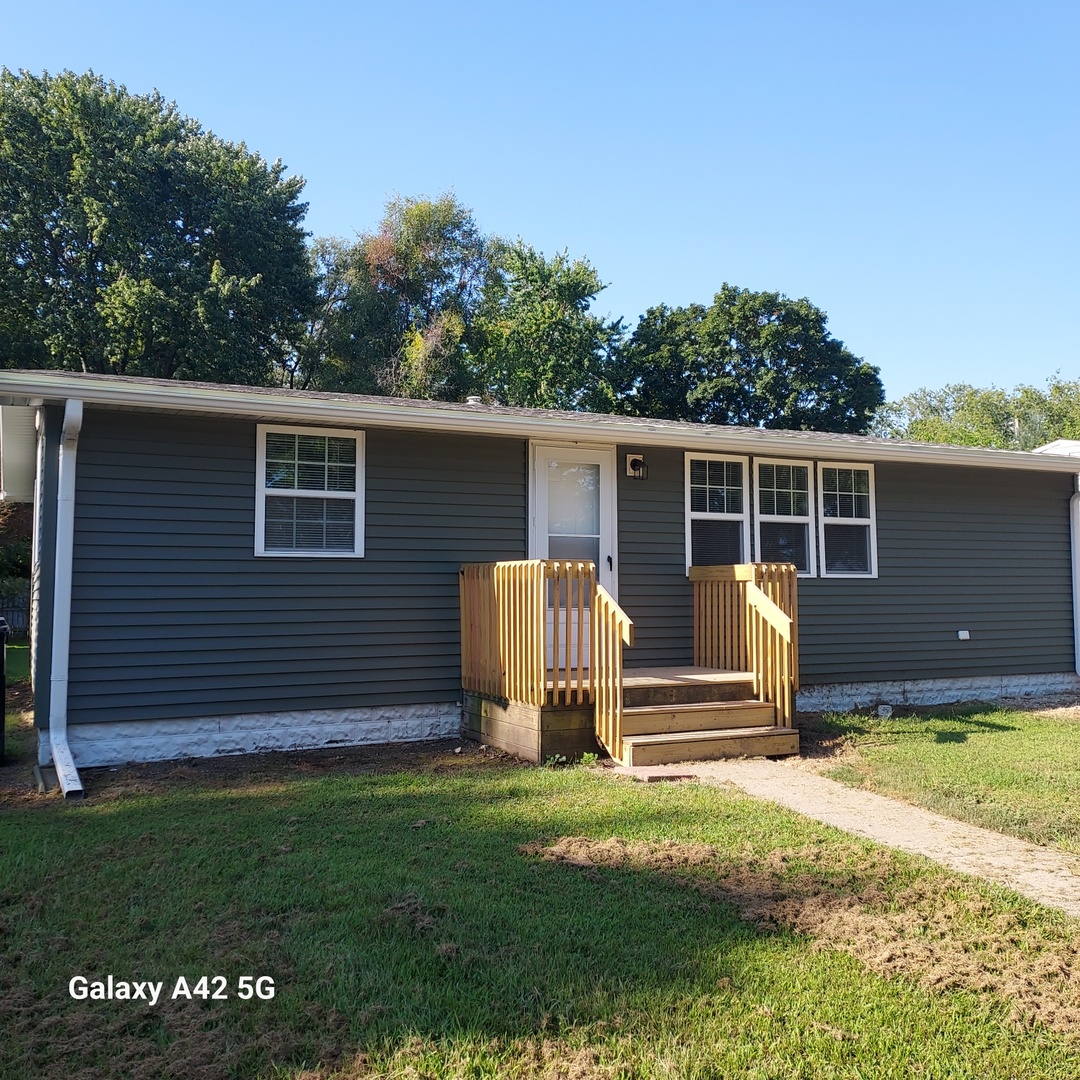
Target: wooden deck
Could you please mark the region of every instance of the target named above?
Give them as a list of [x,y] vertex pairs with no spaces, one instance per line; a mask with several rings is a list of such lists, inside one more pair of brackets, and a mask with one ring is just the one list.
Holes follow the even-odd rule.
[[794,694],[798,687],[796,569],[790,564],[749,564],[693,568],[694,665],[653,667],[626,666],[623,650],[634,645],[634,623],[598,582],[591,561],[520,560],[489,564],[469,564],[461,568],[462,677],[468,731],[478,737],[533,760],[579,755],[599,744],[623,765],[639,765],[749,754],[780,755],[799,752],[794,721]]

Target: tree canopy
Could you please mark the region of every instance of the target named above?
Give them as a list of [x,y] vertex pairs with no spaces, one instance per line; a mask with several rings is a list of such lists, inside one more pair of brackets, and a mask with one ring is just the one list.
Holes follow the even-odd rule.
[[1053,378],[1044,389],[1022,385],[1009,390],[993,387],[981,389],[967,384],[951,384],[940,390],[920,389],[883,408],[875,419],[873,430],[878,435],[915,441],[1005,449],[1030,450],[1059,438],[1080,439],[1080,382]]
[[313,248],[320,299],[302,363],[301,382],[325,389],[419,397],[458,399],[473,388],[467,357],[470,331],[490,270],[490,239],[480,232],[470,211],[449,193],[433,199],[395,197],[389,201],[378,229],[349,244],[338,240],[318,240]]
[[642,316],[610,373],[611,390],[620,410],[631,414],[710,423],[857,433],[864,431],[884,397],[878,369],[855,356],[826,330],[827,315],[806,299],[793,300],[776,292],[752,292],[725,283],[709,307],[694,305],[684,308],[654,307]]
[[603,286],[587,259],[570,259],[565,250],[549,259],[520,239],[512,244],[496,244],[490,273],[476,319],[472,355],[476,385],[493,399],[514,406],[569,409],[606,407],[611,402],[597,392],[603,368],[618,341],[621,328],[619,322],[607,322],[589,310]]
[[827,331],[825,314],[808,300],[723,285],[709,306],[651,307],[632,331],[593,310],[603,285],[591,262],[563,251],[548,257],[522,239],[510,242],[482,232],[471,211],[451,193],[432,198],[393,197],[376,228],[352,241],[329,237],[307,243],[301,180],[241,145],[222,141],[155,93],[139,96],[92,73],[37,76],[0,70],[0,364],[456,400],[476,392],[505,405],[607,411],[701,422],[862,432],[883,398],[877,369],[855,356]]
[[301,223],[307,207],[298,201],[304,182],[244,147],[218,139],[156,94],[136,95],[91,73],[37,76],[0,70],[0,355],[6,365],[66,368],[92,372],[254,383],[270,382],[299,342],[315,294]]

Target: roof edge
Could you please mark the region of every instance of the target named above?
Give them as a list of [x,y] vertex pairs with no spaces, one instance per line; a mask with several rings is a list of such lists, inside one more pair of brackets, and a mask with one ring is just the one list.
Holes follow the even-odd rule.
[[88,404],[220,414],[253,418],[277,418],[329,424],[367,423],[383,427],[412,429],[433,425],[456,433],[543,439],[598,445],[620,442],[634,445],[749,454],[768,453],[842,461],[905,462],[1057,472],[1080,473],[1077,459],[1055,454],[914,443],[821,433],[724,427],[662,421],[655,423],[604,416],[602,424],[588,425],[588,414],[552,413],[549,417],[531,410],[439,403],[438,407],[415,401],[330,394],[283,396],[258,387],[238,387],[49,371],[0,372],[0,397],[63,400],[76,397]]

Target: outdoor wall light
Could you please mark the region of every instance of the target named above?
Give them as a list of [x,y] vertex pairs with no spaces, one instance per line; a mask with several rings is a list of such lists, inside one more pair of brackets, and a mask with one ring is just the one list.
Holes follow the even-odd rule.
[[643,480],[648,478],[648,467],[642,455],[638,454],[626,454],[626,474],[634,479]]

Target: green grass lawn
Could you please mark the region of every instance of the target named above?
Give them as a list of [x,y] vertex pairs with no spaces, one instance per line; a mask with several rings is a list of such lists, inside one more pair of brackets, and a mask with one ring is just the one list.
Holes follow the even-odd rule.
[[6,650],[5,664],[6,678],[9,683],[25,681],[29,679],[29,643],[25,641],[15,641],[7,643]]
[[[993,887],[973,884],[923,862],[883,850],[736,793],[698,785],[630,785],[586,769],[538,769],[443,751],[402,768],[353,752],[318,770],[299,755],[284,769],[262,773],[259,761],[225,782],[193,765],[87,774],[87,802],[0,800],[0,1075],[7,1080],[35,1077],[339,1077],[703,1078],[1075,1078],[1080,1068],[1080,989],[1070,966],[1080,946],[1078,924]],[[67,995],[72,975],[101,979],[163,980],[168,998],[178,977],[223,976],[233,996],[221,1001],[77,1002]],[[274,1000],[238,1001],[234,991],[242,975],[273,977]]]
[[815,725],[832,737],[841,737],[848,752],[827,774],[843,782],[905,799],[946,815],[1074,853],[1080,853],[1080,713],[1063,710],[1036,713],[1012,711],[984,706],[887,719],[857,715],[829,715]]

